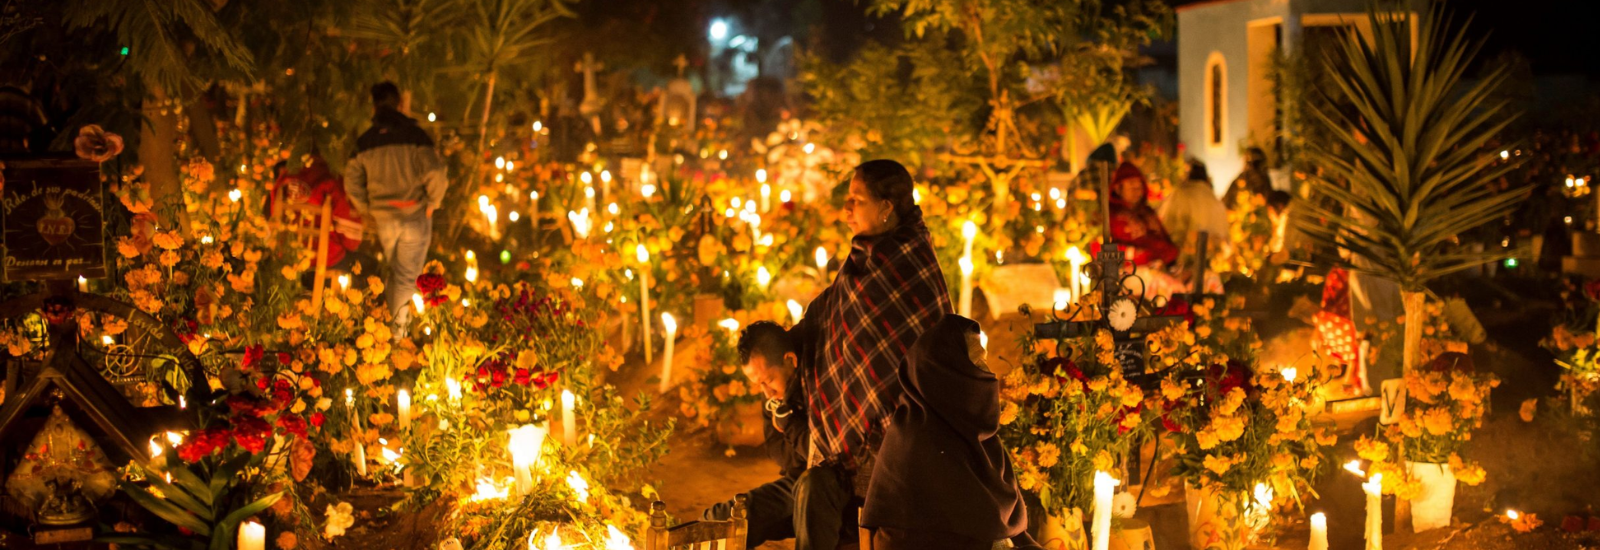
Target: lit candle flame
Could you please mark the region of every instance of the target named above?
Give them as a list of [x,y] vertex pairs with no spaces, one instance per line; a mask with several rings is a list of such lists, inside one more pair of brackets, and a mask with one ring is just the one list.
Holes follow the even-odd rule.
[[791,299],[787,301],[787,306],[793,322],[794,324],[798,324],[803,317],[803,306],[795,300]]
[[1364,471],[1361,467],[1361,460],[1352,460],[1344,464],[1344,469],[1360,477],[1365,477],[1366,475]]
[[740,328],[740,324],[738,320],[729,318],[718,321],[718,326],[719,326],[731,332],[737,332]]
[[[676,333],[678,327],[674,317],[669,313],[662,313],[661,316],[663,327],[669,337]],[[565,401],[565,393],[563,397]]]
[[815,258],[816,264],[819,270],[825,270],[829,261],[829,255],[825,247],[819,246],[815,252]]

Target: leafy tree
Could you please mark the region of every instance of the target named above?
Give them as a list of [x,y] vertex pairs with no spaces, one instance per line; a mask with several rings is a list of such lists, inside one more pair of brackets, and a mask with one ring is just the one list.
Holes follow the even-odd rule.
[[1401,286],[1406,317],[1404,369],[1416,367],[1422,334],[1426,284],[1434,279],[1502,258],[1501,251],[1472,252],[1455,245],[1457,237],[1508,214],[1526,195],[1519,190],[1497,192],[1490,183],[1514,167],[1483,148],[1513,119],[1504,113],[1505,102],[1488,100],[1507,76],[1504,66],[1493,69],[1470,86],[1461,80],[1481,44],[1469,44],[1462,29],[1454,29],[1440,11],[1421,18],[1413,51],[1410,24],[1403,16],[1373,11],[1371,42],[1354,32],[1347,32],[1340,47],[1323,62],[1333,86],[1308,112],[1333,140],[1308,143],[1308,159],[1326,172],[1309,183],[1314,194],[1328,197],[1343,208],[1305,201],[1295,222],[1316,243],[1349,251],[1352,258],[1343,262],[1347,268],[1397,281]]
[[863,158],[880,157],[903,159],[911,166],[924,164],[925,155],[945,143],[950,132],[962,124],[960,108],[961,95],[950,69],[953,55],[934,45],[923,43],[893,48],[874,43],[865,47],[847,64],[834,64],[814,55],[803,57],[802,81],[811,97],[811,107],[821,122],[850,141],[861,140]]

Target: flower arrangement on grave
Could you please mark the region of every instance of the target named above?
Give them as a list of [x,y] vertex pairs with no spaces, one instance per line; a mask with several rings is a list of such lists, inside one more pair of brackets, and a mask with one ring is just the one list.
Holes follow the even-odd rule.
[[1229,238],[1230,248],[1227,254],[1217,255],[1212,263],[1211,268],[1220,272],[1236,272],[1246,276],[1252,276],[1263,268],[1272,254],[1270,246],[1276,229],[1267,204],[1267,197],[1248,191],[1242,191],[1235,196],[1235,204],[1228,205]]
[[1485,469],[1462,456],[1475,430],[1481,426],[1489,407],[1489,394],[1500,382],[1493,374],[1475,372],[1464,355],[1446,354],[1433,360],[1423,368],[1405,375],[1406,399],[1405,410],[1396,423],[1381,429],[1377,437],[1364,436],[1355,444],[1360,458],[1371,463],[1367,471],[1384,474],[1384,492],[1408,499],[1415,498],[1422,489],[1422,483],[1405,463],[1448,464],[1456,480],[1469,485],[1477,485],[1486,478]]
[[1030,334],[1022,340],[1024,363],[1002,376],[1001,436],[1011,454],[1021,489],[1038,494],[1042,503],[1051,512],[1080,510],[1087,514],[1093,504],[1093,481],[1096,471],[1120,473],[1120,479],[1127,479],[1126,470],[1133,443],[1153,434],[1158,414],[1148,406],[1146,392],[1125,378],[1114,355],[1114,344],[1111,331],[1102,329],[1087,337],[1058,340],[1041,340]]
[[[1232,316],[1210,297],[1182,312],[1193,324],[1177,324],[1153,335],[1150,347],[1156,362],[1169,368],[1150,406],[1159,412],[1164,438],[1174,444],[1163,456],[1172,461],[1171,475],[1184,481],[1189,492],[1212,496],[1215,521],[1203,537],[1226,548],[1242,544],[1262,531],[1275,509],[1297,507],[1327,466],[1323,454],[1337,440],[1330,427],[1314,425],[1306,411],[1320,402],[1322,389],[1336,373],[1317,362],[1303,367],[1259,368],[1256,359],[1261,345],[1247,318]],[[1185,310],[1180,303],[1167,309]]]
[[1542,341],[1541,345],[1556,355],[1556,362],[1563,370],[1557,388],[1568,392],[1568,404],[1574,413],[1586,413],[1595,407],[1596,396],[1600,394],[1600,347],[1597,343],[1595,326],[1600,318],[1600,279],[1584,283],[1580,288],[1575,288],[1569,283],[1562,293],[1563,301],[1566,306],[1565,315],[1552,329],[1551,335]]

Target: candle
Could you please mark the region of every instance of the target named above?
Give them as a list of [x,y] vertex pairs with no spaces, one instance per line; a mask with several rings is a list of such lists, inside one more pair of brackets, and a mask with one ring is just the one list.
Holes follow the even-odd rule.
[[668,313],[662,313],[661,318],[663,327],[665,331],[665,355],[659,385],[660,393],[666,393],[670,385],[675,346],[675,335],[677,327],[674,317]]
[[653,361],[652,356],[649,287],[649,252],[642,243],[636,246],[636,256],[641,266],[640,273],[641,301],[640,305],[641,317],[641,332],[643,341],[644,353],[647,364]]
[[1382,539],[1382,473],[1374,473],[1368,482],[1361,484],[1366,496],[1366,550],[1382,550],[1383,546]]
[[958,314],[964,317],[971,318],[972,286],[971,280],[973,269],[973,265],[970,257],[964,256],[958,262],[961,275],[961,285],[959,291]]
[[1065,254],[1070,266],[1070,288],[1072,299],[1074,303],[1082,299],[1083,290],[1080,284],[1080,276],[1083,264],[1087,258],[1077,246],[1071,246]]
[[963,257],[971,258],[972,254],[973,244],[977,231],[976,223],[968,219],[963,225],[962,230],[962,234],[964,241],[964,248]]
[[512,456],[514,471],[515,489],[520,496],[530,493],[533,485],[532,468],[538,464],[543,442],[547,434],[546,429],[529,423],[516,428],[509,430],[508,448]]
[[77,278],[77,287],[79,292],[84,293],[88,293],[88,279],[82,275]]
[[238,550],[265,550],[265,539],[266,533],[264,525],[254,521],[247,521],[239,526],[237,538],[237,546]]
[[359,414],[355,408],[352,388],[345,388],[345,397],[347,408],[350,412],[352,425],[352,440],[354,444],[354,449],[352,455],[352,459],[360,476],[365,476],[367,473],[364,446],[359,439],[358,435],[362,430],[359,420]]
[[602,196],[606,199],[610,199],[612,195],[611,190],[612,174],[607,170],[602,170],[600,176],[602,183]]
[[827,272],[828,272],[827,268],[829,261],[829,255],[825,247],[819,246],[815,252],[815,261],[820,275],[826,280]]
[[765,266],[759,266],[756,275],[756,281],[761,289],[765,289],[768,287],[771,281],[771,275]]
[[760,186],[761,204],[761,208],[763,212],[770,212],[770,203],[771,189],[770,185],[764,183]]
[[341,288],[341,292],[348,290],[350,283],[350,276],[347,274],[342,274],[338,276],[337,281]]
[[1096,471],[1094,481],[1094,505],[1092,521],[1093,550],[1108,550],[1109,546],[1112,510],[1112,502],[1115,488],[1121,482],[1111,477],[1109,473],[1101,471]]
[[539,216],[540,194],[536,191],[531,191],[529,195],[532,206],[530,216],[529,218],[534,230],[537,231],[539,227]]
[[398,389],[396,395],[399,421],[402,430],[409,430],[411,422],[411,398],[408,390],[404,389]]
[[1324,513],[1319,512],[1314,514],[1310,518],[1310,542],[1307,550],[1329,550],[1329,545],[1327,535],[1327,520]]
[[563,442],[567,447],[575,447],[577,441],[575,409],[575,397],[569,389],[563,389],[561,397],[562,410]]
[[596,194],[593,186],[585,186],[584,190],[585,198],[585,207],[587,210],[592,212],[597,211],[596,208],[595,198]]
[[787,306],[792,319],[792,323],[796,325],[803,319],[803,307],[795,300],[787,300]]

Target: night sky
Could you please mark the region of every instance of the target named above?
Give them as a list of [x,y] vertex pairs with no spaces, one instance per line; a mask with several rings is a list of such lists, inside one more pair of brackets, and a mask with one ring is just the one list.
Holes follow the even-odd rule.
[[[1528,58],[1535,73],[1541,75],[1580,73],[1600,79],[1600,1],[1592,0],[1445,0],[1446,7],[1458,21],[1468,15],[1472,17],[1470,32],[1476,36],[1488,36],[1488,42],[1480,59],[1489,59],[1505,51],[1516,51]],[[1170,0],[1177,6],[1193,3],[1197,0]]]

